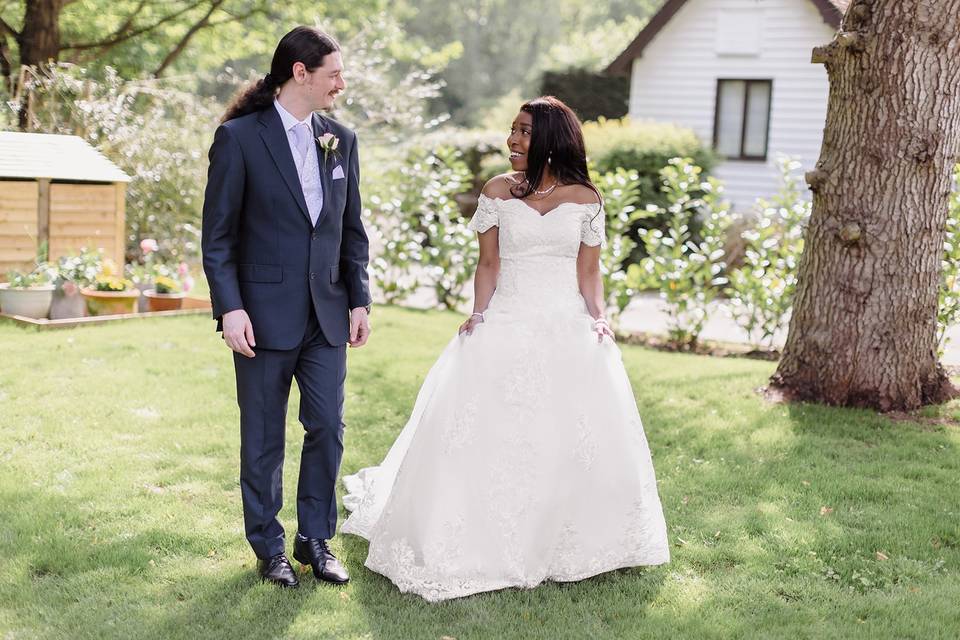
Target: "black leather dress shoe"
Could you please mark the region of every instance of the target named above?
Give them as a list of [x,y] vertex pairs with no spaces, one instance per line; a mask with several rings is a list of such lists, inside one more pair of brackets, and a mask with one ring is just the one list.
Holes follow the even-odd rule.
[[349,580],[349,576],[341,563],[330,551],[326,540],[305,537],[298,533],[295,539],[293,556],[300,563],[311,566],[315,577],[319,580],[336,584],[346,584]]
[[285,588],[297,587],[299,582],[291,565],[285,554],[282,553],[265,560],[262,559],[258,560],[258,571],[262,580],[271,582]]

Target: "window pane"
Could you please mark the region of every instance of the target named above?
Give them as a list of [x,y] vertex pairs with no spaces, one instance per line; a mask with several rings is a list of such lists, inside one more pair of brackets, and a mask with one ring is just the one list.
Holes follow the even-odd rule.
[[719,86],[717,126],[716,138],[717,142],[717,151],[724,156],[736,157],[740,155],[740,149],[742,133],[744,103],[747,84],[743,81],[721,81]]
[[771,85],[766,82],[749,83],[748,90],[748,110],[743,154],[747,156],[765,156],[767,145],[767,137],[770,100],[771,96]]

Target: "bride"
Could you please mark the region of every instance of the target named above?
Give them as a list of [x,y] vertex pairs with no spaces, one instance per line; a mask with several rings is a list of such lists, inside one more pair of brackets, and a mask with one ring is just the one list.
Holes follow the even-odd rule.
[[556,98],[542,97],[523,104],[507,138],[513,172],[493,178],[484,188],[469,227],[479,233],[480,257],[475,276],[475,309],[430,370],[418,395],[410,419],[381,464],[345,478],[345,507],[352,512],[341,530],[370,540],[366,566],[390,579],[401,590],[434,602],[507,587],[532,588],[544,581],[576,581],[622,567],[663,564],[669,561],[665,524],[646,438],[618,347],[603,313],[605,305],[599,262],[605,216],[598,191],[589,180],[580,124],[571,110]]

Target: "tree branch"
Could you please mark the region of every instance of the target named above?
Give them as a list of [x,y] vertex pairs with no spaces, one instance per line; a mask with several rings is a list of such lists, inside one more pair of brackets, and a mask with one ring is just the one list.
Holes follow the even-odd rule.
[[155,29],[164,24],[171,21],[192,10],[200,6],[203,2],[199,0],[180,10],[166,16],[152,24],[138,29],[97,42],[74,44],[67,44],[62,46],[60,50],[83,50],[99,48],[109,48]]
[[267,14],[268,10],[266,6],[261,5],[241,14],[227,14],[231,16],[222,20],[214,21],[209,19],[218,6],[223,4],[224,0],[217,0],[207,15],[192,27],[176,47],[171,51],[153,74],[154,77],[159,77],[182,53],[190,39],[198,32],[203,29],[213,28],[233,22],[245,20],[257,14]]
[[121,26],[117,28],[110,38],[116,38],[122,35],[131,29],[137,17],[143,9],[147,2],[147,0],[140,0],[140,1],[136,8],[129,14],[127,18]]
[[212,4],[205,15],[189,29],[177,45],[167,55],[152,75],[158,78],[162,73],[184,50],[192,37],[199,31],[207,26],[212,15],[223,3],[226,0],[213,0]]

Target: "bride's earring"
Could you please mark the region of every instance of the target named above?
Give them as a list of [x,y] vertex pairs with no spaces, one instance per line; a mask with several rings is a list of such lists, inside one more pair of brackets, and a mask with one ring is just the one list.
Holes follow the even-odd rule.
[[547,163],[550,165],[552,164],[552,153],[548,155]]

